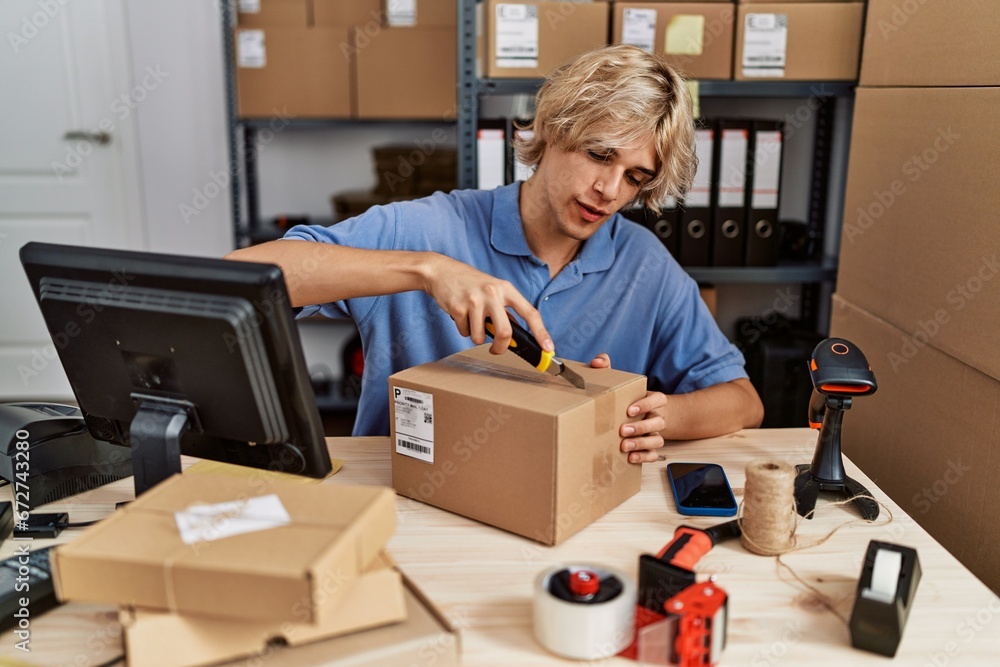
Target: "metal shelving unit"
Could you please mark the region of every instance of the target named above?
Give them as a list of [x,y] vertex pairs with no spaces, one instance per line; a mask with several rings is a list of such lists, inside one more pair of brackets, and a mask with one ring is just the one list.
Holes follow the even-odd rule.
[[[830,291],[836,278],[836,239],[828,237],[829,221],[839,220],[842,212],[842,190],[846,176],[846,161],[849,138],[851,103],[856,83],[851,82],[700,81],[699,88],[700,97],[785,98],[816,99],[813,118],[816,128],[812,165],[807,226],[813,243],[821,250],[821,258],[811,262],[765,267],[690,267],[687,272],[698,281],[728,284],[802,283],[802,323],[815,329],[821,323],[821,305],[824,289]],[[476,187],[476,135],[481,99],[493,95],[534,94],[542,83],[542,79],[480,79],[475,72],[476,42],[475,0],[458,0],[458,115],[457,119],[458,163],[457,183],[460,188]]]

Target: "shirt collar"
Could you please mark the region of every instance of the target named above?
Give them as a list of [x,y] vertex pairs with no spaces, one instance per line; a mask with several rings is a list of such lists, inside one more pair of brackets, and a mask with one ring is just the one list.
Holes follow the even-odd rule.
[[[494,189],[490,241],[495,250],[509,255],[532,257],[533,255],[526,241],[519,209],[519,194],[521,181]],[[617,228],[620,218],[616,213],[585,243],[576,260],[582,273],[598,272],[609,269],[613,263],[615,256],[613,233]]]

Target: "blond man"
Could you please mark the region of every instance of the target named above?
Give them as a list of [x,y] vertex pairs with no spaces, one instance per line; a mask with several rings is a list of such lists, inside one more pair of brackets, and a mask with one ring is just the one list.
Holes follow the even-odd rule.
[[[622,415],[621,446],[632,463],[656,460],[665,440],[709,437],[760,425],[763,407],[744,370],[742,355],[724,338],[699,296],[697,287],[650,232],[616,214],[630,202],[655,207],[668,196],[681,197],[690,185],[696,167],[690,99],[681,78],[660,59],[635,47],[613,46],[587,53],[551,75],[537,95],[532,139],[515,147],[523,161],[536,169],[528,180],[486,191],[465,190],[382,206],[331,227],[301,226],[289,230],[284,239],[230,253],[231,259],[277,263],[285,273],[293,305],[305,307],[304,312],[354,318],[363,338],[365,369],[354,435],[388,434],[387,377],[398,370],[438,359],[487,340],[483,322],[490,316],[497,329],[491,352],[504,353],[511,333],[507,313],[517,314],[543,347],[569,359],[590,359],[594,367],[614,367],[648,376],[649,392]],[[640,421],[624,424],[626,416],[643,415]]]

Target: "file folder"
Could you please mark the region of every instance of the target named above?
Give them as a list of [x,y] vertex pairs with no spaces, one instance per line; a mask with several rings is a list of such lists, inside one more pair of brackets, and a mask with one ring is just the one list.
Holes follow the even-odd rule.
[[747,163],[750,127],[749,121],[729,120],[719,120],[715,151],[715,172],[713,182],[716,192],[712,231],[712,266],[742,266],[743,262],[746,203]]
[[678,230],[678,208],[676,199],[668,197],[667,201],[660,206],[660,210],[658,214],[648,207],[639,207],[621,210],[623,216],[646,227],[656,235],[667,250],[672,256],[677,257],[679,231]]
[[506,120],[484,120],[480,122],[477,132],[477,188],[485,190],[490,190],[506,184]]
[[709,126],[703,125],[696,129],[696,152],[699,162],[692,185],[686,196],[679,215],[680,233],[679,261],[682,266],[708,266],[710,258],[710,239],[712,203],[712,184],[715,136],[715,130]]
[[750,192],[748,198],[746,240],[746,266],[775,266],[779,255],[779,243],[778,212],[780,200],[780,186],[783,158],[783,123],[779,121],[753,121],[750,138]]

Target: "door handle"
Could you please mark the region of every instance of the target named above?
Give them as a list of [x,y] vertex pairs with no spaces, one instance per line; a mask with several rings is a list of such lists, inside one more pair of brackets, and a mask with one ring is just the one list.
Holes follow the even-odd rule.
[[102,131],[95,132],[79,130],[65,132],[63,140],[84,140],[93,143],[103,145],[110,143],[111,139],[110,133]]

